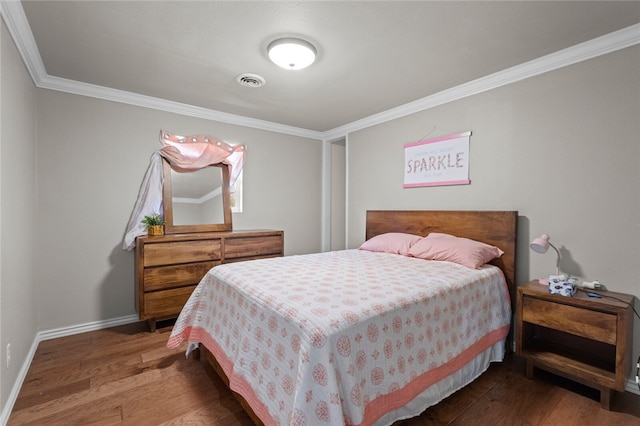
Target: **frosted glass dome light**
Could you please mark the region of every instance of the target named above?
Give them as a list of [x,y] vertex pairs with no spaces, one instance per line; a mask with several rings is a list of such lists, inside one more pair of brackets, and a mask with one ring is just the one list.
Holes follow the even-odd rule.
[[281,38],[275,40],[268,45],[268,55],[272,62],[283,68],[291,70],[299,70],[307,67],[315,61],[317,51],[313,45],[303,40],[295,38]]

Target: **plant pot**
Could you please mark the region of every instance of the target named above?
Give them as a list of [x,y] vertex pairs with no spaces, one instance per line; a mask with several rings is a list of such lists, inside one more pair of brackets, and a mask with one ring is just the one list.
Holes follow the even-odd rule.
[[162,236],[164,233],[164,226],[162,225],[154,225],[148,227],[148,235],[151,236]]

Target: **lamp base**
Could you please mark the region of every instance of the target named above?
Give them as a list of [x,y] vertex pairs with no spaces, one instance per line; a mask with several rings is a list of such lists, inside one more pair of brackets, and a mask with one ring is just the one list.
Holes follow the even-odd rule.
[[538,282],[543,285],[548,286],[550,279],[559,280],[564,280],[568,279],[568,275],[556,273],[556,275],[551,275],[550,277],[540,278]]

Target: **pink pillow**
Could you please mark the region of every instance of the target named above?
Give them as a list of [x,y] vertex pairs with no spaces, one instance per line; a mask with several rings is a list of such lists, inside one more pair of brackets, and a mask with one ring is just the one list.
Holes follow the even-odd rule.
[[423,238],[412,246],[409,251],[409,256],[431,260],[441,260],[453,262],[472,268],[477,269],[494,259],[502,256],[504,252],[497,247],[473,240],[465,238],[456,237],[452,235],[439,233],[430,233],[427,237]]
[[362,244],[358,249],[376,252],[384,252],[398,254],[407,256],[412,245],[413,245],[418,241],[422,239],[422,236],[404,233],[385,233],[373,237]]

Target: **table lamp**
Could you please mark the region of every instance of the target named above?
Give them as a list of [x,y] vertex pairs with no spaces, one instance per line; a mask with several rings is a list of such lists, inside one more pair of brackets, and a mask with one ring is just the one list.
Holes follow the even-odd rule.
[[[547,252],[548,248],[551,247],[555,250],[557,255],[556,262],[556,275],[560,274],[559,264],[560,260],[560,254],[557,248],[550,242],[550,238],[548,234],[542,234],[541,236],[533,240],[530,244],[530,248],[537,253],[543,254]],[[542,284],[548,284],[548,278],[542,278],[538,281]]]

